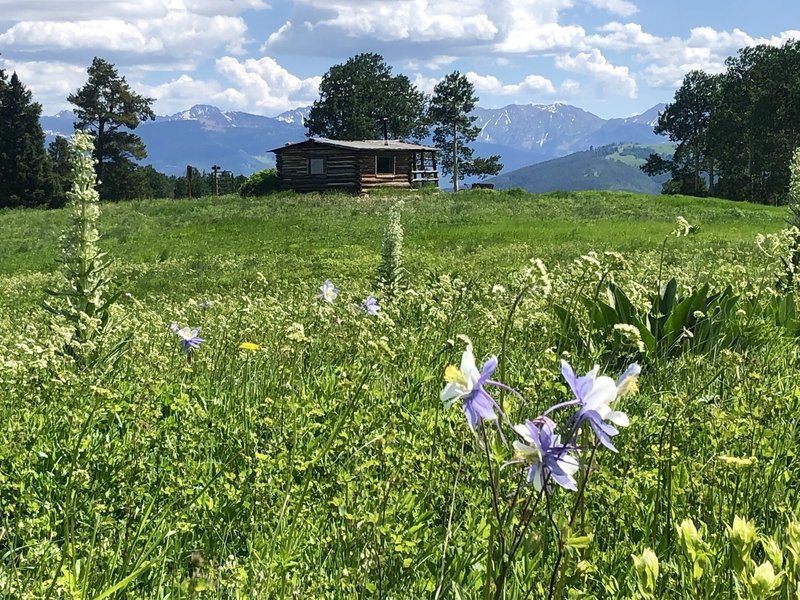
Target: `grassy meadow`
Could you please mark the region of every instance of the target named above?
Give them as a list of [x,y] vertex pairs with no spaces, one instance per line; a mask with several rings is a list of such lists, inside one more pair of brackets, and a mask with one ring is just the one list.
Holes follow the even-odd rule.
[[[41,308],[47,290],[61,287],[59,235],[67,224],[67,211],[0,211],[0,598],[416,598],[795,598],[800,591],[800,433],[800,319],[781,258],[787,258],[786,209],[718,200],[599,192],[532,194],[476,190],[457,194],[281,195],[247,199],[232,196],[194,201],[153,200],[102,205],[100,246],[112,259],[111,288],[121,293],[98,351],[120,345],[114,359],[88,367],[63,351],[70,327]],[[527,464],[512,463],[515,426],[574,396],[560,372],[563,358],[581,375],[594,367],[615,379],[631,362],[641,365],[637,394],[620,395],[614,407],[630,419],[613,439],[617,452],[601,447],[588,424],[576,431],[577,493],[550,483],[542,493],[526,482]],[[510,388],[487,387],[504,417],[471,431],[458,402],[447,410],[440,399],[448,365],[459,365],[469,339],[479,368],[494,354],[499,360],[492,378]],[[403,263],[399,285],[389,289],[376,279],[390,206],[402,197]],[[200,347],[185,354],[170,324],[200,328]],[[339,289],[332,303],[316,297],[327,278]],[[368,294],[381,306],[374,316],[360,308]],[[560,408],[549,416],[562,425],[568,414]]]

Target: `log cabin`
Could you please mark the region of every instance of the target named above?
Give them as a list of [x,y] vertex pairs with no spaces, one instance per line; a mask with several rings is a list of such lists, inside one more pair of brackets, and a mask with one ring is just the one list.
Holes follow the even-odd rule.
[[276,154],[276,166],[280,188],[299,192],[335,190],[359,193],[381,187],[406,188],[426,186],[438,186],[438,175],[436,159],[438,148],[392,140],[345,141],[320,138],[310,139],[271,150]]

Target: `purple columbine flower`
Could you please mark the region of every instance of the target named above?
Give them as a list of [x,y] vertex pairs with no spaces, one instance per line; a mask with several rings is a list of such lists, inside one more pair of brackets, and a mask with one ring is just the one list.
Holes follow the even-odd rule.
[[377,315],[380,309],[376,299],[372,296],[368,295],[366,299],[362,302],[361,307],[364,310],[370,315]]
[[575,434],[583,423],[588,423],[601,443],[612,451],[617,452],[610,439],[618,434],[618,430],[606,421],[622,427],[628,426],[629,420],[624,412],[613,410],[611,405],[617,398],[621,390],[627,393],[628,389],[623,390],[621,385],[635,386],[635,379],[640,371],[638,365],[631,365],[620,378],[619,384],[607,376],[598,376],[599,369],[597,365],[584,376],[578,378],[567,361],[561,360],[562,373],[576,399],[552,407],[545,412],[546,414],[558,408],[574,405],[579,406],[578,411],[567,421],[567,425]]
[[320,292],[316,297],[320,299],[332,304],[334,300],[338,295],[339,291],[329,279],[326,279],[322,286],[320,286]]
[[199,337],[200,327],[191,328],[187,326],[180,328],[178,326],[174,321],[170,326],[170,330],[180,338],[181,347],[183,352],[187,354],[193,350],[198,348],[200,343],[205,341]]
[[468,345],[462,356],[460,368],[450,365],[445,369],[445,380],[447,384],[439,396],[447,409],[457,400],[461,400],[461,405],[471,430],[474,432],[481,420],[493,420],[497,425],[498,417],[495,411],[496,403],[493,399],[484,389],[484,385],[497,367],[497,356],[491,356],[479,371],[476,366],[472,346]]
[[524,441],[514,441],[513,446],[515,450],[515,462],[522,462],[528,464],[527,481],[532,484],[537,491],[541,491],[550,479],[565,489],[576,491],[577,485],[573,475],[578,471],[580,466],[578,460],[569,453],[570,449],[561,444],[560,436],[554,433],[555,423],[545,415],[534,420],[528,420],[523,424],[514,426],[514,430]]

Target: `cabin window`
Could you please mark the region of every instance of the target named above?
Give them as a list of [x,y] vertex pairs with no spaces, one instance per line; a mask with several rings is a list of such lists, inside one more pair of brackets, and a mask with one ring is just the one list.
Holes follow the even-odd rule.
[[395,156],[390,154],[385,154],[376,156],[376,174],[381,175],[395,175]]
[[325,173],[325,158],[309,158],[308,161],[308,173],[312,175],[317,175]]

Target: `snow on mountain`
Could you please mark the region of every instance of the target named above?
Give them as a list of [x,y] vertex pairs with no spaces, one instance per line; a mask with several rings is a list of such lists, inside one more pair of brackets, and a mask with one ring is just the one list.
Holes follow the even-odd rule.
[[306,120],[311,109],[311,105],[280,113],[276,118],[281,121],[292,124],[296,124],[304,126]]

